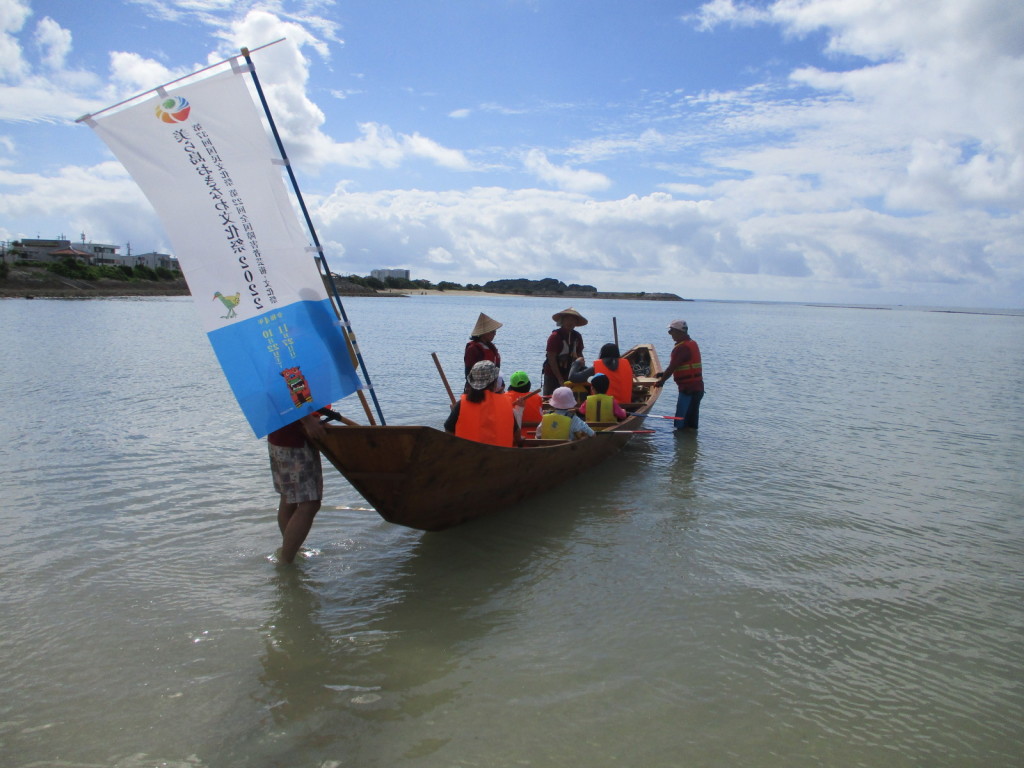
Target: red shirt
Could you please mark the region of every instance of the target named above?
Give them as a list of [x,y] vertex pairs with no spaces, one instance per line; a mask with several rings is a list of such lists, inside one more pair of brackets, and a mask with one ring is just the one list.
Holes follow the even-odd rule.
[[297,448],[305,446],[307,443],[306,433],[301,424],[301,420],[298,420],[272,432],[267,435],[268,442],[273,445],[280,447],[286,447]]
[[[543,368],[544,372],[564,381],[568,377],[568,373],[573,361],[582,355],[584,346],[581,334],[574,329],[570,331],[567,336],[564,329],[558,328],[551,333],[546,343],[546,354]],[[548,355],[553,353],[556,357],[560,366],[564,366],[564,370],[556,371],[551,370],[548,361]]]

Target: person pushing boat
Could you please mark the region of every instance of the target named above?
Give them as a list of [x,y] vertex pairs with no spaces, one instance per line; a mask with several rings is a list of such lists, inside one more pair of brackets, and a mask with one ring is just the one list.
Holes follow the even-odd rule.
[[677,404],[675,417],[677,433],[686,430],[698,431],[700,403],[705,391],[702,375],[702,361],[698,343],[689,336],[687,321],[676,320],[669,323],[668,332],[675,343],[668,366],[657,378],[654,387],[662,387],[671,376],[678,386]]
[[323,475],[319,451],[312,441],[322,439],[326,434],[317,413],[313,413],[268,434],[268,448],[274,488],[279,494],[277,519],[283,542],[278,555],[280,563],[292,563],[311,529],[315,517],[320,508],[323,494]]

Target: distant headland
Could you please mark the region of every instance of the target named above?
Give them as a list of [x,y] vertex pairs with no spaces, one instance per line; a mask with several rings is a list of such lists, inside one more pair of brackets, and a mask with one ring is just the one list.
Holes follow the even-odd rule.
[[604,292],[591,285],[567,284],[554,278],[535,280],[519,278],[490,281],[481,285],[471,283],[466,285],[445,281],[434,284],[426,280],[410,280],[405,278],[389,277],[382,280],[374,277],[362,277],[354,275],[342,276],[334,274],[333,279],[339,294],[355,296],[395,296],[453,294],[499,294],[532,297],[584,298],[662,301],[688,301],[675,294],[662,292]]
[[[121,268],[88,266],[76,261],[66,263],[37,264],[16,262],[0,264],[0,298],[82,298],[189,295],[188,285],[179,273],[143,268]],[[615,299],[661,301],[686,301],[676,294],[660,292],[603,292],[590,285],[568,284],[554,278],[534,279],[503,279],[480,284],[461,284],[445,280],[435,284],[427,280],[388,277],[383,280],[370,276],[332,274],[333,283],[340,295],[366,297],[398,297],[414,295],[454,295],[491,294],[539,297]]]

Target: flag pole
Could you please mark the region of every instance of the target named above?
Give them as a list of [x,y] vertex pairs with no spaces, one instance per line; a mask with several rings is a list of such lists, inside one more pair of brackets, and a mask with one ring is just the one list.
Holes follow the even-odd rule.
[[[350,352],[356,359],[364,377],[381,425],[386,425],[384,417],[349,320],[342,303],[321,245],[271,112],[251,58],[249,48],[242,47],[241,54],[245,60],[269,124],[314,245],[316,256],[322,275],[330,287],[335,308],[340,317],[342,333]],[[362,391],[358,390],[358,394],[370,423],[374,424],[373,417]]]

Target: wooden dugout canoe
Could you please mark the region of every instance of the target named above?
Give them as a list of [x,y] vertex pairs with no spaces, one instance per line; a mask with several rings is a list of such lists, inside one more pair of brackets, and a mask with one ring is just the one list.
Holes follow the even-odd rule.
[[564,441],[526,440],[524,447],[498,447],[459,438],[438,429],[422,426],[329,426],[319,449],[386,521],[429,532],[442,529],[509,506],[558,485],[614,455],[634,436],[631,431],[644,428],[643,415],[650,411],[662,390],[651,385],[662,370],[654,346],[643,344],[627,352],[642,374],[635,377],[633,403],[623,406],[632,413],[625,421],[602,428],[594,437],[570,442]]

